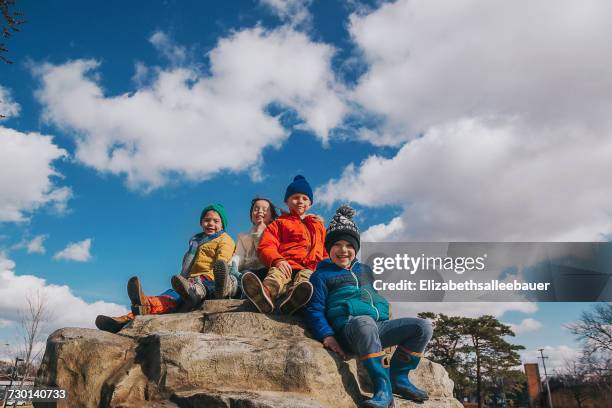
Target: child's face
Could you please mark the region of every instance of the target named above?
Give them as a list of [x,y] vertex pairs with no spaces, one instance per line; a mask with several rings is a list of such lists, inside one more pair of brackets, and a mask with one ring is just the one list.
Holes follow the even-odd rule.
[[204,233],[208,235],[211,235],[219,231],[223,228],[221,219],[219,215],[216,211],[209,210],[205,215],[201,222],[201,226]]
[[292,214],[300,216],[304,215],[307,212],[311,205],[311,201],[307,195],[298,193],[292,195],[287,199],[287,203],[288,207]]
[[342,268],[349,268],[354,259],[356,255],[354,247],[348,241],[344,240],[339,240],[331,247],[330,254],[331,261],[338,266]]
[[251,220],[254,225],[263,223],[267,225],[272,221],[272,217],[270,205],[268,201],[264,200],[257,200],[254,204],[252,209],[251,216]]

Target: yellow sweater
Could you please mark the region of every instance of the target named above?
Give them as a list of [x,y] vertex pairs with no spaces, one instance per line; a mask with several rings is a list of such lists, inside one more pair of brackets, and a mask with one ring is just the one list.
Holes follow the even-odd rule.
[[216,238],[199,246],[196,253],[195,258],[189,273],[190,277],[193,277],[203,275],[212,280],[214,280],[212,266],[214,261],[219,260],[229,263],[235,250],[235,244],[232,238],[226,233],[224,233]]

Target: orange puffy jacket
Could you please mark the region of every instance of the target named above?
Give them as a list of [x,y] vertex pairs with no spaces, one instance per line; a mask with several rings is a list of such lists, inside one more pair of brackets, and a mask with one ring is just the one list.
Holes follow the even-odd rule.
[[293,269],[309,269],[314,271],[318,262],[328,257],[324,244],[326,233],[325,227],[318,217],[308,215],[302,219],[298,216],[290,214],[284,214],[267,226],[261,237],[257,250],[259,257],[263,264],[269,267],[273,266],[277,261],[286,260]]

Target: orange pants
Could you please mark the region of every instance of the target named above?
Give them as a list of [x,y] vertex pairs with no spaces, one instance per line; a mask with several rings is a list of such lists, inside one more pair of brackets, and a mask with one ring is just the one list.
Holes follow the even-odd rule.
[[[147,296],[147,299],[151,307],[150,314],[165,314],[173,312],[176,308],[177,304],[176,300],[169,296],[165,295],[158,296]],[[124,317],[130,320],[134,320],[134,314],[131,312],[124,316]]]

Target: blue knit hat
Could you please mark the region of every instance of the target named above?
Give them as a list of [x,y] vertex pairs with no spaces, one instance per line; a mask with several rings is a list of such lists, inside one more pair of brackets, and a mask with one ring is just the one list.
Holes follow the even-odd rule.
[[313,194],[312,189],[308,182],[306,181],[305,177],[301,175],[294,176],[293,182],[287,187],[284,199],[285,203],[289,197],[293,195],[298,193],[303,194],[309,197],[312,205],[313,201]]

